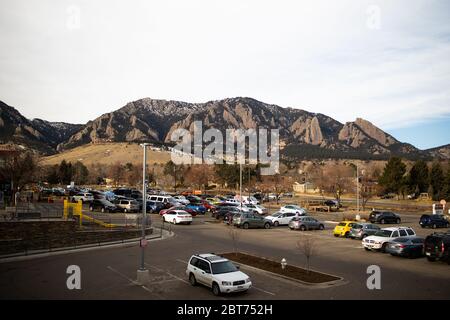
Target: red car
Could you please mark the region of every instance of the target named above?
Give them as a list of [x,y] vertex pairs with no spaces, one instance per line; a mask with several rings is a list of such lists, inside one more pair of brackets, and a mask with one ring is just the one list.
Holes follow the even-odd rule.
[[210,211],[214,211],[216,208],[215,206],[208,201],[206,200],[202,200],[201,203],[206,209],[206,210]]
[[187,208],[184,206],[175,206],[168,209],[164,209],[159,212],[160,215],[162,216],[166,213],[172,210],[183,210],[190,214],[194,217],[194,216],[198,215],[197,214],[194,210]]

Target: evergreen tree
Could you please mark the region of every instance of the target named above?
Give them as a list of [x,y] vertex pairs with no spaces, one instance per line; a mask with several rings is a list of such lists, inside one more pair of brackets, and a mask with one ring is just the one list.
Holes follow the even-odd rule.
[[445,179],[443,171],[441,166],[439,162],[434,162],[431,169],[430,174],[430,179],[429,181],[433,191],[432,196],[433,200],[440,200],[444,198],[444,193]]
[[428,190],[429,178],[429,171],[426,162],[422,160],[417,160],[409,172],[408,183],[408,188],[410,192],[419,193],[425,192]]
[[386,192],[392,192],[398,194],[402,188],[404,184],[404,177],[406,170],[406,165],[402,162],[401,158],[396,157],[392,157],[388,162],[385,167],[383,172],[379,180],[380,185],[383,186]]

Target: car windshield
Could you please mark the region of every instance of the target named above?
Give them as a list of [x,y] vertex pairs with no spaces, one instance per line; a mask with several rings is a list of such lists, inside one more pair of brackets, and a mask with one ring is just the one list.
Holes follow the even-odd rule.
[[220,274],[234,272],[238,271],[238,270],[234,264],[229,261],[225,261],[221,262],[213,263],[211,264],[212,268],[212,273],[215,274]]
[[273,213],[271,216],[276,217],[280,216],[282,213],[278,212]]
[[346,226],[346,223],[344,222],[342,222],[337,225],[339,226]]
[[379,230],[381,231],[377,231],[375,234],[375,236],[384,237],[390,237],[392,232],[388,230]]
[[364,227],[360,224],[355,224],[351,227],[354,229],[361,229]]
[[99,200],[103,205],[108,206],[113,206],[113,204],[109,201],[105,199],[101,199]]

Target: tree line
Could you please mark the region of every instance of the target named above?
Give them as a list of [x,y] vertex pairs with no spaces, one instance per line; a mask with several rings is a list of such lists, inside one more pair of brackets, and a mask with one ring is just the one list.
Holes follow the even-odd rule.
[[385,166],[383,171],[379,179],[379,183],[384,189],[385,193],[393,193],[403,197],[410,194],[417,196],[421,193],[427,193],[433,200],[438,201],[442,199],[450,200],[450,163],[448,163],[445,171],[440,162],[436,161],[431,164],[431,168],[424,160],[417,160],[408,172],[407,167],[400,157],[392,157]]

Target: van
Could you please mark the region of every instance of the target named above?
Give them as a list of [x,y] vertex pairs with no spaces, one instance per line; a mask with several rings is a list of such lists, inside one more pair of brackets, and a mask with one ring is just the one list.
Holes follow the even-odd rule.
[[175,199],[171,196],[163,195],[148,195],[147,198],[147,200],[156,202],[157,203],[161,203],[165,205],[166,207],[180,205],[180,203]]

